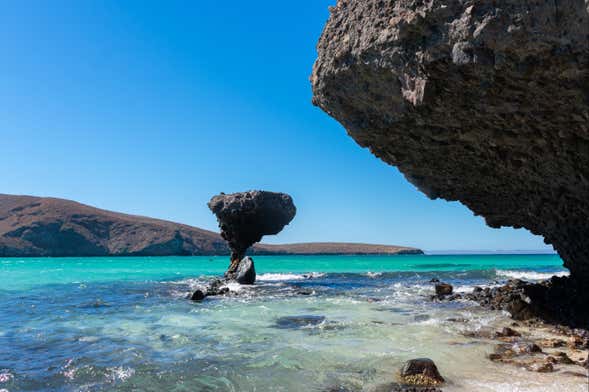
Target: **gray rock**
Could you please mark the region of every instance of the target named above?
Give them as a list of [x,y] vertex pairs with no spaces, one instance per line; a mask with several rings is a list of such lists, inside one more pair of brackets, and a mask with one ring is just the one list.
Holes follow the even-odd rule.
[[339,121],[356,141],[385,162],[397,166],[407,179],[432,199],[440,198],[461,202],[492,227],[508,226],[527,229],[541,236],[557,250],[574,277],[589,281],[589,65],[589,0],[572,0],[528,2],[507,0],[486,1],[340,0],[330,10],[331,14],[317,47],[318,55],[311,78],[314,95],[313,102]]
[[244,257],[240,262],[238,266],[237,270],[234,275],[234,279],[239,283],[245,285],[254,285],[256,278],[256,274],[253,259],[250,257]]

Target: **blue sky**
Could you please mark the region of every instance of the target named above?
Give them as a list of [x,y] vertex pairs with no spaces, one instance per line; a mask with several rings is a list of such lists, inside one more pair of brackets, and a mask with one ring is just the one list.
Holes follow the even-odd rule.
[[216,221],[205,205],[212,194],[258,188],[291,193],[299,210],[296,219],[281,235],[266,240],[270,242],[347,241],[410,245],[432,250],[453,249],[552,249],[524,230],[490,229],[461,204],[429,200],[406,181],[396,169],[386,165],[355,144],[339,124],[311,104],[310,74],[315,55],[315,45],[328,15],[327,7],[336,0],[225,2],[68,1],[4,1],[0,21],[0,107],[2,151],[0,155],[0,192],[62,197],[108,209],[168,219],[216,230]]

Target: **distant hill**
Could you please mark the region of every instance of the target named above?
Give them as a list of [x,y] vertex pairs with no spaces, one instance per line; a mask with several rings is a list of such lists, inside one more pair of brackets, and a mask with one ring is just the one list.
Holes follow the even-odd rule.
[[[135,256],[198,255],[225,255],[230,253],[226,243],[217,233],[187,225],[151,218],[108,211],[63,199],[28,196],[19,196],[0,194],[0,257],[54,256]],[[252,254],[416,254],[423,253],[419,249],[395,246],[341,243],[303,243],[299,244],[277,245],[258,244],[253,247]]]

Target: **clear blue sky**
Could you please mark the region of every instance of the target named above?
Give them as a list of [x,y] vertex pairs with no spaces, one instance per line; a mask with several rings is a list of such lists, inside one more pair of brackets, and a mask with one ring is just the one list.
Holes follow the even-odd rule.
[[429,200],[408,183],[395,168],[385,165],[352,141],[338,123],[311,105],[309,76],[315,56],[315,44],[328,15],[327,7],[336,0],[256,1],[41,1],[4,1],[0,15],[0,114],[1,122],[0,192],[63,197],[103,208],[173,220],[215,230],[217,223],[205,205],[212,194],[258,188],[291,193],[298,207],[297,217],[285,231],[267,242],[328,241],[351,241],[411,245],[431,250],[452,249],[552,249],[524,230],[490,229],[461,204]]

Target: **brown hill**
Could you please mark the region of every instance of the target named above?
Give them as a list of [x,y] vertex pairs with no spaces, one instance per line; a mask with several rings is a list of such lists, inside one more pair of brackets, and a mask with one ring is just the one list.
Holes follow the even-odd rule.
[[[139,256],[190,255],[225,255],[230,253],[225,242],[217,233],[177,223],[140,216],[124,214],[100,209],[63,199],[8,195],[0,194],[0,257],[25,256]],[[393,246],[339,243],[311,243],[307,244],[273,245],[259,244],[253,247],[253,254],[381,254],[422,253],[418,249]]]

